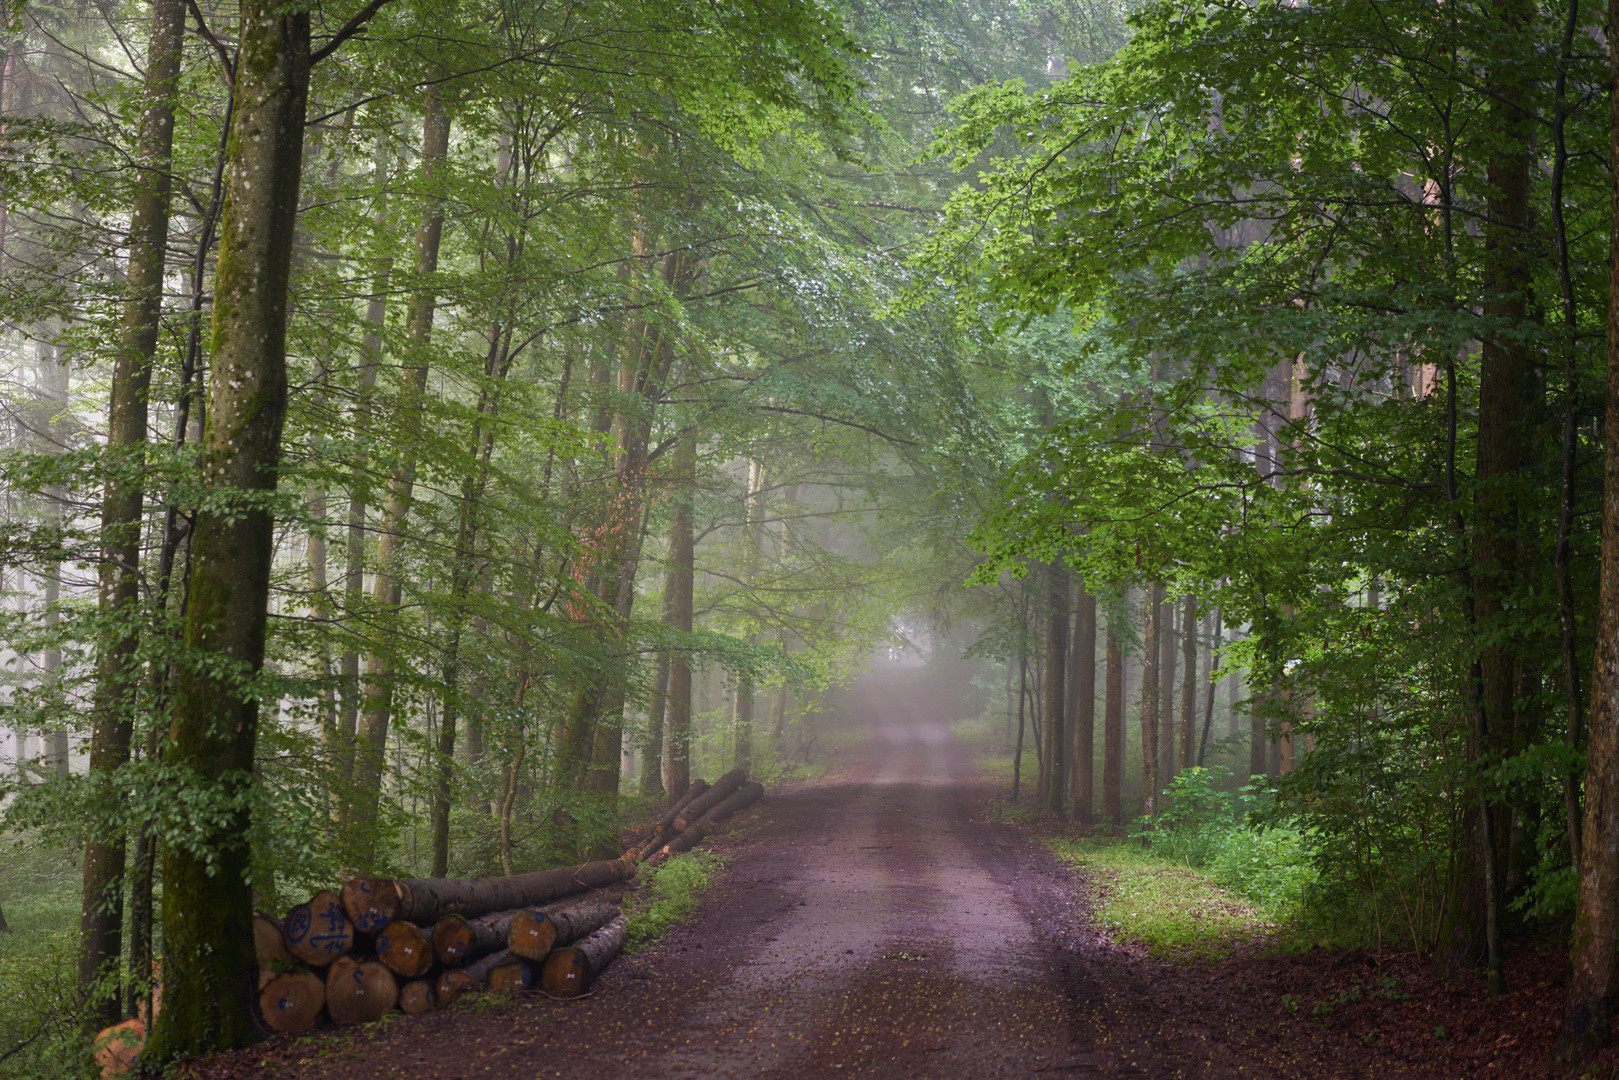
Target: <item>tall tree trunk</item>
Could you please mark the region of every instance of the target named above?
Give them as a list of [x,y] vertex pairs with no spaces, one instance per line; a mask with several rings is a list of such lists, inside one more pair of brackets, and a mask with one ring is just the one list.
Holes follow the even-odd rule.
[[1160,629],[1163,611],[1163,585],[1153,585],[1143,590],[1145,618],[1140,721],[1142,760],[1142,812],[1149,817],[1156,814],[1158,784],[1157,780],[1158,724],[1158,661]]
[[[1110,613],[1106,639],[1106,656],[1102,810],[1104,818],[1116,826],[1122,824],[1122,782],[1125,726],[1124,709],[1125,685],[1122,648]],[[1121,588],[1120,608],[1126,606],[1126,598]]]
[[[457,509],[457,530],[454,544],[444,656],[441,718],[435,747],[434,790],[430,819],[432,858],[430,876],[442,877],[447,875],[451,797],[455,766],[454,757],[461,702],[460,674],[461,662],[460,645],[467,617],[467,605],[477,572],[478,514],[486,493],[498,430],[501,392],[513,359],[510,321],[495,321],[490,327],[483,372],[484,380],[475,409],[469,449],[470,464],[462,480]],[[515,606],[527,607],[526,591]]]
[[[749,458],[747,478],[747,503],[742,574],[745,585],[751,588],[758,573],[763,535],[765,470],[761,460]],[[739,677],[735,698],[735,751],[733,767],[749,772],[752,768],[753,723],[755,688],[751,677],[744,673]],[[758,634],[752,634],[749,638],[751,644],[758,644]]]
[[1197,746],[1195,715],[1197,699],[1197,627],[1195,598],[1189,595],[1183,600],[1182,627],[1182,683],[1180,733],[1180,765],[1184,769],[1200,764]]
[[1076,640],[1074,650],[1075,661],[1071,666],[1077,677],[1073,690],[1076,763],[1076,780],[1074,792],[1074,819],[1083,824],[1092,824],[1094,816],[1094,738],[1097,627],[1097,610],[1096,597],[1081,579],[1079,583],[1079,597]]
[[[1484,644],[1479,654],[1481,716],[1469,752],[1476,761],[1489,762],[1516,751],[1515,678],[1519,632],[1509,625],[1508,601],[1516,587],[1520,512],[1519,477],[1528,455],[1529,411],[1538,391],[1528,348],[1515,331],[1528,318],[1532,252],[1530,197],[1531,118],[1523,106],[1528,97],[1530,74],[1519,60],[1499,56],[1486,75],[1492,99],[1490,152],[1486,168],[1487,212],[1484,227],[1484,314],[1504,330],[1483,335],[1480,355],[1474,536],[1471,572],[1475,630]],[[1480,804],[1475,841],[1459,872],[1451,952],[1485,956],[1490,993],[1504,992],[1499,923],[1505,899],[1494,853],[1509,841],[1511,812],[1485,793]],[[1525,0],[1492,0],[1492,28],[1503,44],[1529,31],[1534,7]]]
[[1167,789],[1177,772],[1176,741],[1176,674],[1178,662],[1177,606],[1173,599],[1166,599],[1162,612],[1163,621],[1159,634],[1159,703],[1161,719],[1159,729],[1158,768],[1158,784],[1160,794]]
[[[1571,109],[1567,100],[1567,77],[1579,22],[1579,0],[1567,0],[1558,72],[1554,82],[1553,161],[1548,197],[1562,309],[1562,428],[1558,518],[1553,560],[1558,598],[1565,720],[1564,741],[1571,754],[1578,752],[1583,736],[1583,688],[1579,666],[1577,607],[1571,573],[1571,536],[1575,511],[1578,446],[1578,331],[1579,315],[1564,207],[1565,178],[1569,155],[1566,128]],[[1566,832],[1574,869],[1577,875],[1582,845],[1581,834],[1579,777],[1573,767],[1563,769],[1562,780]]]
[[1206,697],[1204,715],[1201,734],[1198,745],[1196,763],[1200,767],[1204,766],[1206,749],[1210,736],[1213,718],[1215,698],[1218,687],[1213,676],[1219,665],[1222,653],[1221,647],[1222,619],[1221,612],[1216,608],[1212,622],[1212,630],[1209,640],[1208,654],[1209,658],[1207,673],[1204,680]]
[[[430,279],[437,271],[444,216],[442,195],[431,189],[426,197],[415,245],[418,286],[411,298],[406,318],[406,352],[401,369],[401,459],[389,478],[380,526],[373,598],[381,612],[397,612],[403,597],[398,563],[414,488],[423,403],[429,367],[427,350],[436,310],[436,294]],[[368,655],[365,674],[365,712],[359,723],[350,820],[360,847],[356,854],[369,862],[375,861],[377,807],[380,797],[387,735],[392,716],[392,660],[390,651],[377,650]],[[426,94],[420,170],[430,186],[447,152],[452,123],[437,92]]]
[[[384,240],[377,244],[378,263],[366,309],[352,423],[357,448],[350,468],[355,478],[349,493],[346,528],[343,609],[345,618],[352,623],[360,618],[364,592],[364,554],[369,485],[368,472],[370,456],[365,447],[374,434],[372,430],[373,402],[378,372],[383,359],[382,333],[393,266],[392,248]],[[338,795],[333,807],[334,818],[341,820],[351,800],[347,790],[353,779],[354,758],[361,698],[360,656],[353,644],[346,644],[339,658],[341,702],[337,721],[339,756],[333,764],[334,788]],[[387,192],[392,154],[390,132],[379,135],[373,158],[373,181],[379,192],[373,220],[379,235],[384,234],[388,212]]]
[[[108,474],[104,489],[98,607],[104,624],[93,703],[89,767],[92,778],[115,772],[129,761],[138,676],[141,523],[143,514],[149,389],[159,327],[168,237],[174,116],[185,18],[184,0],[153,0],[142,112],[135,153],[139,169],[132,209],[125,306],[113,371],[107,433]],[[92,834],[84,849],[81,927],[80,993],[87,996],[107,966],[117,964],[121,951],[126,840],[121,830],[106,835]],[[91,1027],[107,1027],[119,1021],[123,1002],[116,995],[91,1004]]]
[[1068,812],[1066,792],[1068,734],[1065,723],[1067,704],[1065,675],[1069,659],[1069,575],[1061,564],[1054,562],[1048,568],[1048,590],[1046,703],[1049,787],[1046,804],[1048,810],[1066,820]]
[[1018,701],[1016,739],[1014,754],[1014,770],[1011,802],[1015,803],[1019,800],[1021,785],[1021,767],[1025,728],[1025,704],[1027,692],[1027,657],[1020,655],[1018,659]]
[[[287,394],[285,355],[286,301],[299,188],[310,61],[310,18],[306,10],[246,0],[242,6],[221,250],[215,280],[209,405],[203,444],[202,481],[216,491],[252,495],[248,504],[198,511],[186,625],[186,651],[210,662],[186,664],[180,672],[166,761],[186,782],[226,807],[246,795],[253,775],[259,694],[251,683],[263,664],[274,525],[261,496],[275,488]],[[158,1066],[185,1054],[243,1044],[255,1036],[251,1005],[256,990],[247,812],[239,807],[209,820],[194,844],[166,845],[164,863],[164,1000],[142,1060]]]
[[[695,497],[696,431],[690,428],[679,436],[674,470],[677,484],[670,543],[669,591],[671,598],[668,622],[671,629],[688,633],[693,629],[694,543],[694,517],[692,501]],[[679,798],[690,784],[690,746],[692,703],[692,682],[690,665],[686,651],[677,649],[671,653],[668,698],[668,722],[665,748],[668,791],[671,798]]]
[[[1610,144],[1610,233],[1600,585],[1589,713],[1582,833],[1575,921],[1570,943],[1572,969],[1558,1045],[1564,1056],[1588,1060],[1610,1039],[1619,983],[1619,140]],[[1610,81],[1619,81],[1619,33],[1607,35]],[[1619,134],[1619,94],[1610,94],[1610,130]],[[1608,0],[1608,26],[1619,26],[1619,0]]]
[[[646,799],[663,799],[666,795],[663,777],[664,728],[666,719],[670,665],[669,650],[660,650],[655,664],[653,693],[648,708],[647,726],[648,730],[639,785],[639,794]],[[667,626],[671,613],[669,609],[670,591],[666,574],[663,620]]]

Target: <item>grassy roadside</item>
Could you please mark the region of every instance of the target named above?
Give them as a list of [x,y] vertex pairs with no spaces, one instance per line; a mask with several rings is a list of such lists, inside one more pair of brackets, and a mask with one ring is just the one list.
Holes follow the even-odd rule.
[[675,856],[645,874],[645,884],[626,905],[629,918],[627,953],[633,953],[653,944],[672,928],[690,919],[726,862],[724,857],[707,851],[695,850]]
[[1087,874],[1101,894],[1094,915],[1116,940],[1145,946],[1154,957],[1181,959],[1216,959],[1230,954],[1235,948],[1275,939],[1285,928],[1270,920],[1248,900],[1219,886],[1209,874],[1164,858],[1134,842],[1102,838],[1069,839],[1048,836],[1044,843],[1061,861]]

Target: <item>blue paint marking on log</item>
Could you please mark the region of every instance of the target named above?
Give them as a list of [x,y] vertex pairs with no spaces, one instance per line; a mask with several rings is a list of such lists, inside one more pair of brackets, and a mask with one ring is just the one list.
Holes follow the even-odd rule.
[[285,933],[288,939],[294,943],[302,942],[307,935],[311,927],[312,921],[311,913],[307,906],[299,905],[290,912]]
[[380,954],[387,952],[389,945],[389,937],[385,934],[378,937],[376,943],[377,952]]

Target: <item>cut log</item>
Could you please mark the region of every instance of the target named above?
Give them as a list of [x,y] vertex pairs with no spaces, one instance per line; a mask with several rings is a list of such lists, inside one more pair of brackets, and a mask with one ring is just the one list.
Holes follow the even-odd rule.
[[348,956],[341,956],[332,963],[326,978],[326,999],[328,1012],[334,1022],[341,1024],[357,1024],[375,1021],[393,1009],[398,999],[398,987],[393,973],[380,963],[369,960],[358,960]]
[[293,958],[312,967],[324,966],[351,949],[354,941],[354,929],[344,912],[338,895],[321,889],[308,903],[297,905],[289,910],[283,925],[286,946]]
[[620,916],[574,945],[554,950],[544,963],[540,985],[546,993],[558,997],[574,997],[586,992],[600,973],[622,949],[626,941],[628,921],[626,917]]
[[361,934],[375,934],[399,917],[399,892],[390,878],[359,878],[351,878],[343,888],[343,911]]
[[123,1076],[129,1073],[138,1054],[144,1045],[147,1030],[140,1019],[131,1019],[104,1029],[97,1034],[92,1045],[94,1060],[99,1067],[103,1078]]
[[461,970],[471,984],[464,989],[476,989],[485,987],[491,972],[497,967],[512,959],[510,950],[502,949],[478,960]]
[[294,962],[285,940],[281,922],[266,914],[255,912],[253,918],[253,929],[256,955],[259,967],[258,988],[261,990],[278,975],[286,971]]
[[[632,860],[616,859],[513,876],[475,879],[423,879],[397,880],[392,883],[399,897],[395,919],[432,926],[447,915],[457,914],[469,918],[503,910],[538,905],[588,889],[599,889],[634,876],[637,867]],[[377,884],[383,879],[371,879],[371,884],[380,896],[383,892]]]
[[724,801],[710,808],[704,816],[667,843],[658,854],[658,861],[688,850],[704,839],[709,828],[756,802],[763,796],[764,790],[761,784],[750,781]]
[[387,925],[376,938],[377,959],[390,970],[407,979],[414,979],[425,975],[432,966],[435,956],[432,937],[430,933],[409,922],[397,921]]
[[611,921],[618,913],[616,906],[606,901],[593,899],[581,904],[555,905],[546,908],[522,909],[511,920],[507,944],[514,955],[536,961],[543,960],[555,948],[567,945],[593,932]]
[[678,813],[671,828],[674,833],[683,832],[702,817],[708,810],[722,802],[738,790],[746,780],[746,771],[739,768],[722,775],[707,792],[692,801]]
[[486,989],[492,992],[513,994],[529,990],[536,982],[536,966],[529,961],[518,957],[509,957],[506,961],[493,967],[489,972],[485,985]]
[[262,988],[259,997],[260,1012],[267,1027],[276,1032],[293,1033],[307,1031],[320,1024],[326,1003],[326,986],[319,976],[307,971],[279,974]]
[[706,793],[709,789],[707,782],[701,779],[695,779],[688,786],[686,790],[670,807],[655,826],[654,833],[666,835],[672,833],[675,820],[689,804]]
[[684,793],[672,803],[667,811],[655,825],[650,835],[636,848],[625,854],[625,858],[632,858],[637,862],[644,861],[659,849],[670,835],[674,833],[674,821],[689,804],[709,790],[709,786],[704,780],[696,779],[691,782]]
[[433,982],[425,979],[418,979],[407,982],[400,989],[399,1004],[402,1011],[409,1015],[416,1015],[428,1011],[438,1004],[438,996]]
[[518,908],[489,914],[470,920],[458,915],[448,915],[434,925],[432,936],[434,954],[441,963],[447,966],[459,966],[506,946],[509,926],[513,917],[526,909]]
[[449,970],[441,973],[435,984],[435,994],[440,1005],[446,1005],[465,992],[476,989],[479,984],[464,970]]

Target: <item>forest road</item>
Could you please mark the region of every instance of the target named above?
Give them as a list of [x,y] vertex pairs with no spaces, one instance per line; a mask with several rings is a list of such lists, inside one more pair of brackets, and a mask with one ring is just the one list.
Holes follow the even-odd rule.
[[1151,982],[1101,936],[1087,914],[1081,883],[1006,826],[977,820],[987,800],[968,755],[943,724],[913,723],[880,728],[847,777],[770,796],[742,825],[721,883],[707,898],[698,919],[673,931],[656,947],[613,964],[587,999],[568,1002],[528,999],[506,1006],[428,1014],[258,1059],[251,1075],[265,1077],[604,1078],[1097,1077],[1268,1077],[1274,1074],[1223,1045],[1186,1001],[1159,1000]]

